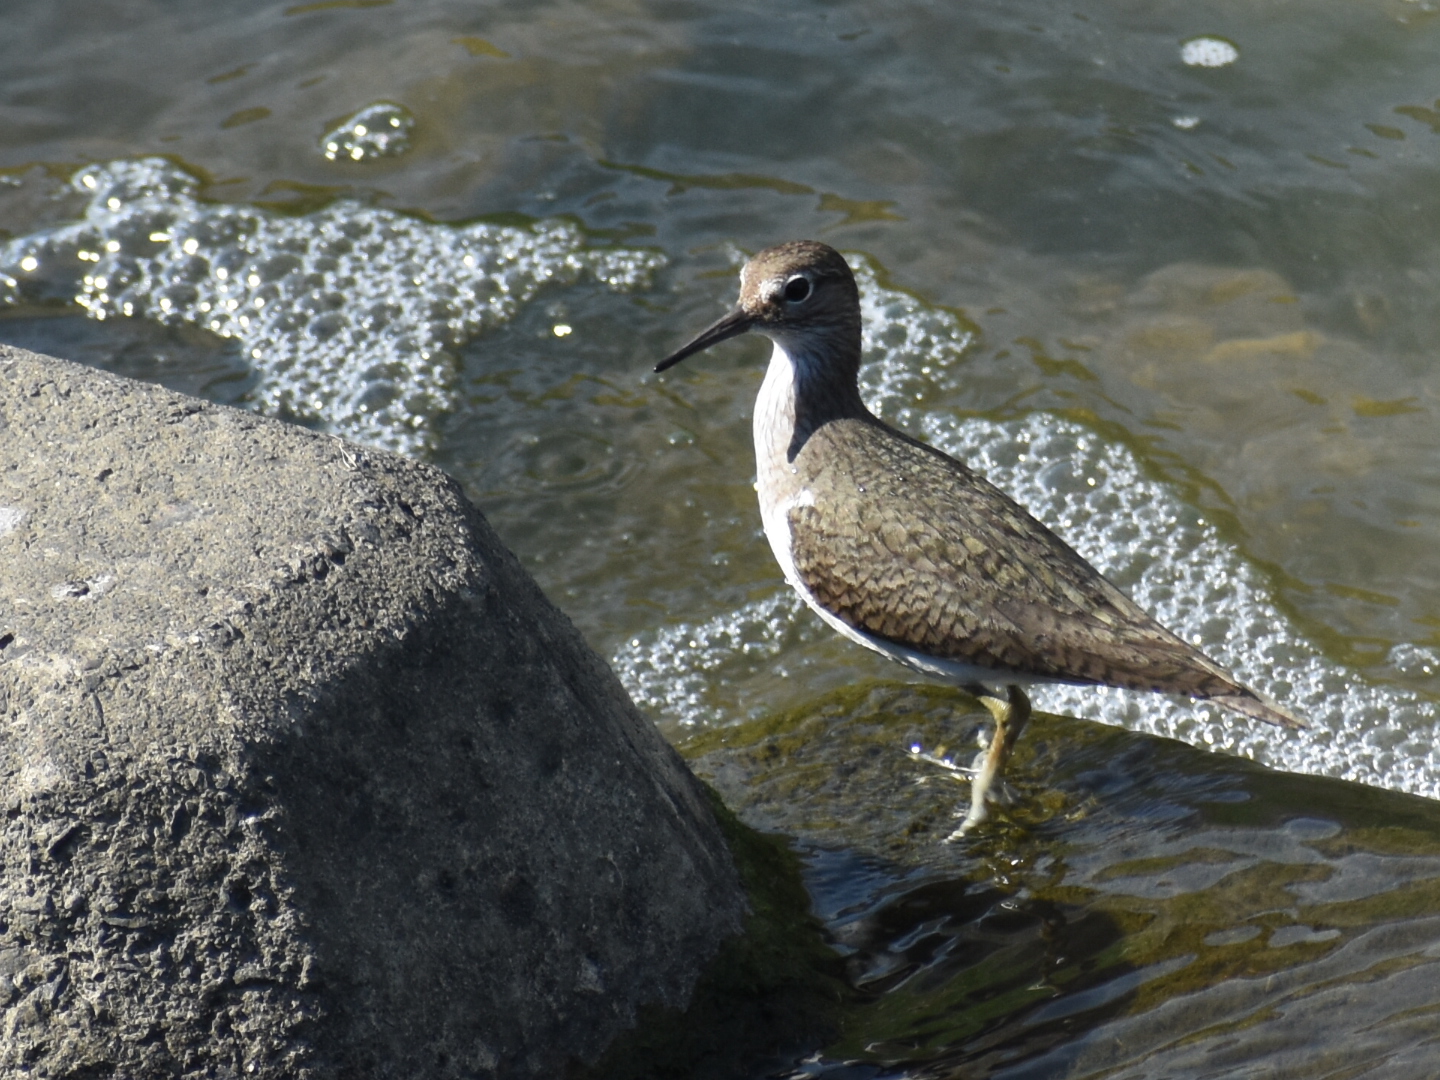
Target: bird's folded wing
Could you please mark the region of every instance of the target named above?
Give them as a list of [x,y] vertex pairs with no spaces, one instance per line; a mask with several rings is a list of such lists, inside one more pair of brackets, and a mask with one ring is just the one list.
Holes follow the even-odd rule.
[[858,487],[839,500],[826,485],[788,512],[795,571],[818,603],[855,629],[943,659],[1058,680],[1212,696],[1245,691],[1204,656],[1168,632],[1019,505],[958,462],[931,451],[926,459],[905,461],[906,475],[895,475],[854,462]]

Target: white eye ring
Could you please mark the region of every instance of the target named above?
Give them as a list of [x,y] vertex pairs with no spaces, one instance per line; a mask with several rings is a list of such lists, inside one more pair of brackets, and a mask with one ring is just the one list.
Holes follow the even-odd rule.
[[803,275],[797,274],[788,280],[783,287],[782,296],[788,303],[802,303],[811,296],[813,290],[810,281]]

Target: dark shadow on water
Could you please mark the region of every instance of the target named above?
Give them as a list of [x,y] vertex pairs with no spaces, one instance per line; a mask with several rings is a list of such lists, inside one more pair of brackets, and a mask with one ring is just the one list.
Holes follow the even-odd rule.
[[[1079,1030],[1099,1025],[1126,1010],[1146,973],[1116,958],[1125,936],[1122,927],[1104,913],[1006,888],[980,877],[908,872],[896,865],[885,883],[873,862],[844,851],[808,850],[806,882],[834,946],[844,955],[847,975],[863,1004],[852,1014],[850,1027],[823,1057],[793,1074],[828,1078],[889,1074],[896,1068],[921,1067],[927,1077],[962,1068],[964,1076],[990,1076],[996,1065],[1031,1058],[1066,1042]],[[854,896],[861,881],[873,885],[870,896]],[[852,897],[843,907],[834,907],[837,890]]]

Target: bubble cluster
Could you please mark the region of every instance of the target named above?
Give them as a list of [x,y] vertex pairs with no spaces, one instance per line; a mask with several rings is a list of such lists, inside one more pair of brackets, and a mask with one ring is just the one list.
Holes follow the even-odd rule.
[[[1037,707],[1117,724],[1247,756],[1292,771],[1329,775],[1440,798],[1437,704],[1411,691],[1377,682],[1324,657],[1277,606],[1264,576],[1200,514],[1147,473],[1131,451],[1076,423],[1043,412],[1005,423],[913,410],[912,385],[918,365],[946,363],[970,343],[970,332],[959,319],[882,286],[864,261],[855,261],[867,326],[863,389],[872,408],[969,463],[1021,502],[1168,627],[1232,670],[1243,682],[1274,697],[1315,725],[1298,734],[1243,720],[1209,704],[1101,688],[1035,686],[1032,696]],[[763,662],[790,663],[792,651],[825,631],[779,581],[774,592],[733,612],[635,637],[615,658],[615,667],[635,698],[661,715],[694,724],[714,716],[706,682],[721,677],[734,684]],[[1391,652],[1397,670],[1440,670],[1435,650],[1407,643]],[[744,657],[726,656],[735,647],[745,650]],[[802,632],[789,625],[798,615]]]
[[925,397],[941,374],[955,370],[965,351],[973,345],[976,333],[955,314],[926,304],[910,294],[883,286],[870,262],[862,256],[848,256],[860,293],[862,324],[862,348],[866,357],[885,356],[885,363],[868,362],[861,370],[861,391],[870,402],[885,401],[899,408]]
[[252,402],[263,412],[291,417],[367,443],[409,453],[425,450],[436,416],[454,407],[458,366],[453,349],[484,331],[509,321],[543,287],[591,278],[619,291],[644,286],[664,257],[649,251],[589,248],[579,228],[565,221],[542,221],[526,228],[479,223],[460,227],[431,224],[383,209],[342,202],[307,216],[287,217],[254,207],[200,202],[197,179],[165,160],[147,159],[94,165],[76,174],[71,183],[90,198],[81,221],[14,239],[0,247],[0,305],[17,304],[42,293],[68,295],[94,318],[139,317],[170,325],[188,324],[237,341],[260,377]]
[[348,117],[323,136],[320,144],[325,157],[330,160],[359,161],[381,157],[399,156],[409,150],[416,122],[414,116],[402,106],[388,102],[377,102]]
[[1227,66],[1235,62],[1239,56],[1239,50],[1233,43],[1222,38],[1211,36],[1199,36],[1187,40],[1182,43],[1180,54],[1182,62],[1189,66],[1213,68]]
[[631,639],[611,662],[635,703],[655,715],[675,719],[685,726],[693,726],[715,716],[717,703],[716,684],[731,684],[769,669],[788,643],[792,628],[809,630],[808,624],[801,620],[803,602],[788,588],[697,624],[670,625]]

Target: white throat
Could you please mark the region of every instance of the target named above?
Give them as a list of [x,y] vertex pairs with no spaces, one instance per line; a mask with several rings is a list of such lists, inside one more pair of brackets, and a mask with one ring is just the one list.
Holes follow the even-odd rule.
[[756,400],[752,422],[758,482],[763,502],[767,487],[773,488],[779,477],[778,470],[790,468],[785,459],[794,434],[796,407],[796,363],[781,341],[774,340],[769,365]]
[[822,356],[806,349],[806,345],[815,345],[801,336],[771,337],[773,347],[769,364],[755,404],[753,430],[759,484],[763,495],[767,482],[777,480],[778,471],[794,474],[788,459],[793,445],[797,418],[797,403],[803,395],[816,393],[818,381],[825,378],[826,361]]

